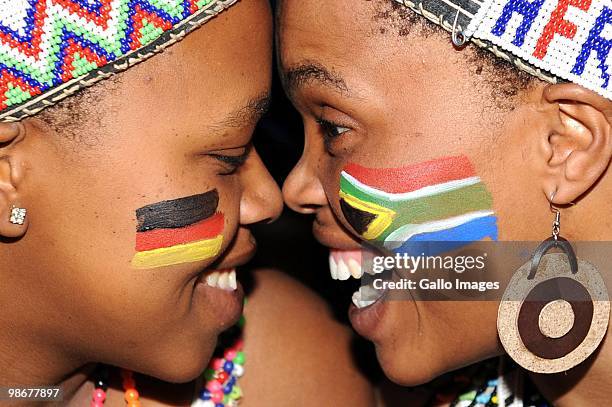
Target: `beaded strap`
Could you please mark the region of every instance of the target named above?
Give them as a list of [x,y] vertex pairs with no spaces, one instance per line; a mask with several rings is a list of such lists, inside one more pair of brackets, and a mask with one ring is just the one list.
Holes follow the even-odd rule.
[[238,1],[235,0],[0,0],[0,121],[14,121],[35,114],[46,107],[54,104],[78,91],[150,57],[183,38],[187,34]]

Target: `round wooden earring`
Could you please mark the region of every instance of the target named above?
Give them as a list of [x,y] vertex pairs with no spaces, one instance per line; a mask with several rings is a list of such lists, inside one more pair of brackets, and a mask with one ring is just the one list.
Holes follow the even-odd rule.
[[[610,306],[608,294],[602,277],[593,265],[585,261],[577,260],[571,245],[562,237],[546,239],[537,249],[531,261],[523,265],[514,275],[504,293],[498,311],[497,329],[500,340],[504,348],[511,358],[527,370],[538,373],[555,373],[568,370],[584,361],[596,350],[605,335],[609,322]],[[558,248],[566,253],[545,253],[553,248]]]

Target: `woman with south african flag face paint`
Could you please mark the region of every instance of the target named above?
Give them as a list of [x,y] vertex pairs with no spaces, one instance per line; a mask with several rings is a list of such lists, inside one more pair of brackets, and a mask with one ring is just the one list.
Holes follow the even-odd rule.
[[[369,388],[352,363],[349,349],[350,333],[322,312],[324,303],[311,292],[280,272],[263,271],[245,279],[254,283],[243,313],[247,321],[242,332],[244,341],[224,349],[222,340],[212,360],[219,335],[238,321],[243,311],[245,265],[255,252],[255,241],[248,227],[275,220],[283,206],[280,192],[251,145],[254,127],[269,105],[272,61],[272,14],[267,0],[138,0],[42,0],[24,1],[0,0],[0,315],[0,404],[12,396],[30,406],[37,395],[21,388],[57,386],[61,391],[38,392],[39,400],[77,406],[168,405],[235,406],[240,399],[247,405],[286,405],[296,399],[311,405],[323,398],[333,405],[370,406]],[[356,389],[344,377],[359,381]]]
[[[315,215],[313,231],[319,241],[330,248],[330,271],[333,279],[362,278],[362,256],[410,253],[411,247],[459,249],[471,242],[520,241],[539,242],[551,234],[550,203],[561,206],[576,201],[576,205],[564,210],[563,234],[573,240],[609,240],[612,187],[609,165],[612,155],[612,106],[609,81],[612,17],[609,1],[573,2],[551,0],[531,2],[491,0],[356,1],[310,2],[283,0],[278,15],[279,62],[286,92],[304,120],[305,145],[302,157],[284,183],[284,201],[297,212]],[[388,378],[405,385],[422,384],[446,372],[504,353],[496,330],[498,301],[388,301],[384,288],[365,299],[362,291],[355,292],[348,316],[357,332],[374,342],[379,360]],[[538,385],[548,398],[561,405],[609,405],[612,370],[612,345],[605,338],[599,352],[565,376],[538,377]],[[505,391],[484,381],[481,387],[486,394],[456,400],[455,405],[496,405],[506,400],[493,399],[493,391]],[[443,405],[455,397],[450,393],[434,401]],[[507,270],[507,280],[517,270]]]

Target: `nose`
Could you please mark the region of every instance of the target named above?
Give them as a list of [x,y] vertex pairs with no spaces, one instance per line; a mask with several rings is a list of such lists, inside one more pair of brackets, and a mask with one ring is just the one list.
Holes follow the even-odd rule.
[[310,214],[315,212],[321,207],[327,205],[327,199],[323,188],[316,172],[312,160],[306,151],[300,160],[292,170],[285,181],[283,187],[283,197],[287,205],[293,210],[302,214]]
[[243,187],[243,192],[240,204],[240,224],[245,225],[263,222],[271,222],[277,219],[281,212],[283,207],[282,195],[278,186],[265,167],[256,151],[252,150],[247,161],[244,165],[241,179]]

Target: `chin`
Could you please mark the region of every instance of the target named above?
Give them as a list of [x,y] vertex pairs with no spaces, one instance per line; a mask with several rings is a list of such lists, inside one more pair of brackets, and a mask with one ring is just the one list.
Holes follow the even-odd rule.
[[393,382],[402,386],[413,387],[428,383],[445,372],[435,369],[433,361],[431,365],[420,363],[416,364],[410,361],[410,359],[400,360],[397,356],[383,357],[377,346],[377,353],[380,364],[386,376]]
[[212,357],[214,349],[214,343],[210,345],[202,344],[196,348],[191,349],[187,346],[168,351],[164,354],[153,354],[157,359],[157,363],[144,371],[138,370],[141,372],[167,382],[174,383],[184,383],[192,381],[196,379],[202,375],[209,362]]

